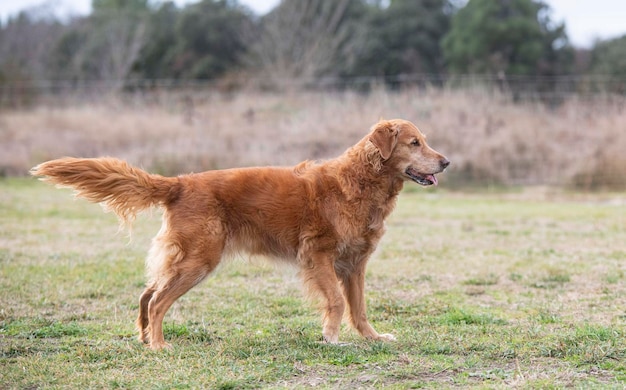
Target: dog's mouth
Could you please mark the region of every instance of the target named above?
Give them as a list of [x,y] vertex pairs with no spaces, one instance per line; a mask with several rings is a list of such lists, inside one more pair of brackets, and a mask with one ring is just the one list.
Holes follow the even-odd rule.
[[410,167],[405,171],[405,172],[408,177],[415,182],[423,186],[437,185],[438,181],[434,174],[427,174],[421,173],[417,171]]

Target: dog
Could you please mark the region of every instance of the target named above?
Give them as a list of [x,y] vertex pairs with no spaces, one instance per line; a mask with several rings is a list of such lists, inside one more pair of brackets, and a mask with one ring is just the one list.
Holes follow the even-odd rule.
[[380,120],[363,139],[336,158],[318,162],[305,161],[293,167],[257,167],[216,170],[171,177],[150,174],[115,158],[63,158],[45,162],[31,169],[31,174],[56,185],[75,189],[77,196],[99,203],[116,213],[123,225],[130,225],[139,211],[154,206],[163,207],[162,226],[152,242],[146,262],[148,281],[139,301],[139,313],[136,323],[140,340],[154,350],[168,347],[161,328],[164,316],[173,303],[212,272],[223,258],[238,252],[267,256],[295,264],[308,291],[321,298],[323,340],[328,343],[338,343],[341,322],[346,308],[351,325],[366,339],[394,341],[392,334],[380,334],[368,323],[364,290],[366,265],[385,230],[384,221],[395,207],[398,195],[407,180],[424,186],[437,185],[436,175],[446,169],[451,161],[427,145],[425,137],[413,123],[405,120]]

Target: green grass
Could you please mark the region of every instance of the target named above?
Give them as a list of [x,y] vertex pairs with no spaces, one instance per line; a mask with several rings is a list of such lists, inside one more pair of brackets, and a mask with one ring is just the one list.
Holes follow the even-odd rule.
[[550,197],[523,192],[498,192],[462,194],[424,190],[404,192],[388,224],[388,231],[368,268],[367,292],[370,320],[379,331],[397,335],[396,343],[366,342],[346,326],[340,335],[347,345],[338,346],[322,344],[320,319],[312,304],[302,297],[295,269],[275,267],[261,260],[241,258],[222,266],[212,277],[176,302],[166,317],[164,332],[173,349],[154,353],[136,341],[134,326],[138,298],[144,282],[144,257],[151,238],[159,228],[159,212],[141,216],[134,227],[132,240],[118,231],[116,219],[96,205],[71,200],[71,191],[58,190],[33,180],[0,180],[0,388],[224,388],[367,388],[494,387],[499,388],[626,387],[626,209],[623,194],[554,194]]

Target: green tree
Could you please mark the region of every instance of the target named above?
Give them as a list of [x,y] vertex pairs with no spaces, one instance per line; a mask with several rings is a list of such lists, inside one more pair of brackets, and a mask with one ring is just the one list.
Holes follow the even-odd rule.
[[142,12],[148,10],[149,6],[149,0],[92,0],[92,8],[94,13],[99,13],[114,12],[118,10],[124,10],[130,12]]
[[449,29],[452,7],[448,0],[392,0],[387,7],[383,7],[379,4],[370,5],[367,20],[368,32],[358,55],[358,59],[351,71],[352,75],[383,76],[416,73],[442,73],[444,63],[440,45],[440,41]]
[[89,76],[83,73],[81,57],[79,53],[84,46],[87,39],[85,32],[84,21],[78,20],[69,24],[63,34],[56,43],[51,51],[50,71],[53,79],[70,80],[75,80],[85,78]]
[[550,10],[546,4],[538,0],[471,0],[453,16],[450,32],[442,40],[443,53],[450,71],[454,73],[484,73],[512,75],[528,75],[553,74],[566,72],[572,56],[572,50],[568,43],[564,25],[552,23],[549,16]]
[[176,27],[180,15],[180,11],[173,2],[167,1],[149,15],[147,25],[147,34],[150,38],[145,43],[134,66],[134,73],[140,77],[150,79],[164,79],[172,77],[171,67],[174,62],[174,58],[177,54],[176,47],[177,42]]
[[177,19],[174,31],[175,37],[175,44],[166,55],[170,75],[177,78],[214,78],[219,77],[230,71],[240,67],[241,59],[247,48],[243,32],[250,28],[251,18],[246,9],[238,5],[237,1],[218,0],[205,0],[185,7]]
[[626,77],[626,35],[618,38],[597,42],[592,49],[590,71],[595,74],[618,76],[622,78]]

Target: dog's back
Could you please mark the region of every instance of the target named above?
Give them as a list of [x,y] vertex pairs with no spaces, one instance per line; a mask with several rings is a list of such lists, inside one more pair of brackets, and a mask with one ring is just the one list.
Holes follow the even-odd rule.
[[311,190],[309,181],[292,168],[262,167],[212,171],[180,177],[182,188],[180,196],[175,202],[167,205],[169,225],[172,229],[185,231],[184,235],[190,237],[207,234],[207,229],[213,231],[223,231],[225,240],[225,249],[229,251],[243,251],[253,254],[259,254],[292,260],[296,258],[299,242],[303,229],[310,224],[309,220],[315,216],[315,195]]

